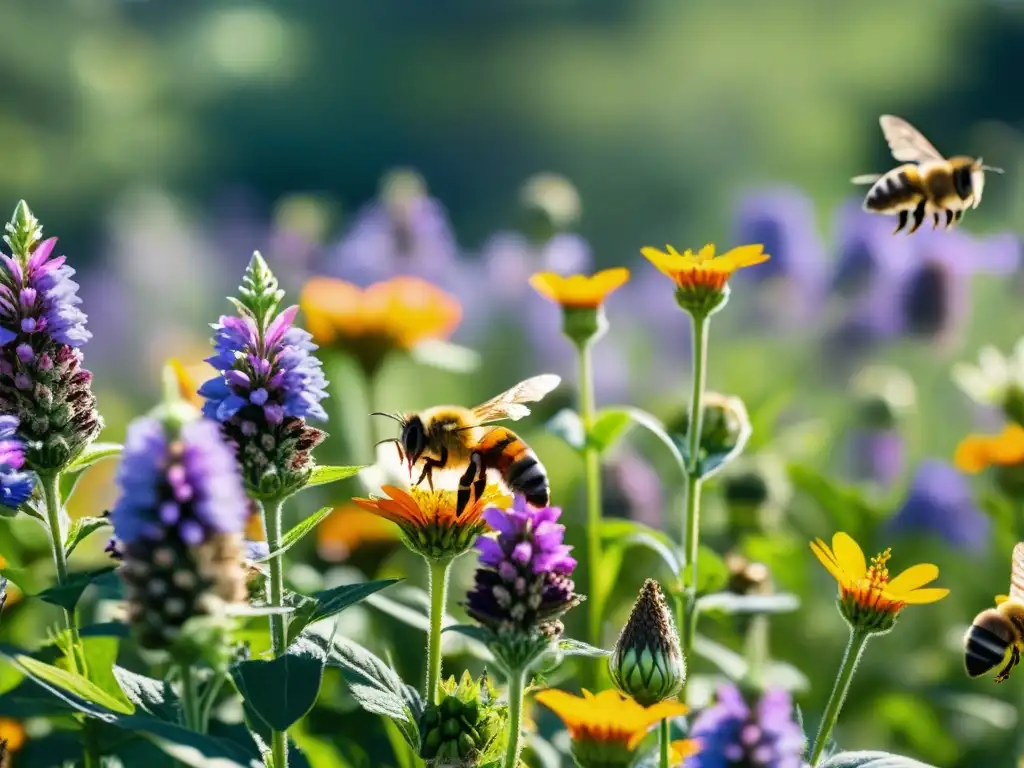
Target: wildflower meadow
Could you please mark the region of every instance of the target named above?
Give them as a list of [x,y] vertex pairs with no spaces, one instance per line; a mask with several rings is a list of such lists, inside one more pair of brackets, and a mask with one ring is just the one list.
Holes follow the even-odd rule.
[[[0,68],[10,86],[1,105],[0,250],[0,768],[1022,768],[1024,756],[1024,254],[1020,233],[1021,116],[1014,100],[989,84],[1019,63],[1024,14],[1013,2],[870,4],[825,13],[810,0],[772,4],[520,3],[484,8],[301,4],[94,1],[0,9]],[[948,217],[924,195],[896,217],[866,210],[865,195],[890,196],[946,159],[912,160],[878,115],[903,114],[952,158]],[[871,193],[848,180],[869,171],[885,189]]]

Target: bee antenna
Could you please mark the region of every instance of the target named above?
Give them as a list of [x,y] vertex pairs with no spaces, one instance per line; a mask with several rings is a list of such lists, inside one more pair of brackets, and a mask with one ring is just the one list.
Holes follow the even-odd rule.
[[393,443],[400,444],[399,438],[387,438],[378,441],[375,443],[375,447],[389,443]]
[[383,416],[389,418],[398,422],[402,423],[403,419],[397,415],[392,413],[378,412],[373,412],[368,415],[375,416]]
[[982,164],[981,166],[982,170],[983,170],[999,174],[1003,174],[1005,173],[1004,169],[996,167],[986,165]]

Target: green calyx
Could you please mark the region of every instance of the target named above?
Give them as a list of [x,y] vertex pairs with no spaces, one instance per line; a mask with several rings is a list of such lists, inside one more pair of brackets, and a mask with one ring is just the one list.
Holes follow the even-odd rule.
[[497,693],[486,674],[476,681],[465,671],[459,683],[453,676],[441,682],[439,704],[425,708],[420,720],[421,756],[432,768],[474,766],[484,765],[497,759],[504,747],[507,713],[506,706],[498,700]]
[[450,560],[469,551],[486,528],[486,523],[482,520],[471,525],[449,524],[441,524],[435,520],[426,526],[402,525],[403,541],[409,549],[429,560]]
[[840,613],[854,631],[858,631],[870,634],[884,634],[890,631],[895,625],[899,612],[886,611],[864,606],[858,603],[854,596],[848,594],[839,598],[838,603]]
[[578,346],[589,344],[599,339],[607,332],[608,324],[603,305],[595,308],[587,307],[563,307],[563,333]]
[[611,741],[607,742],[586,740],[572,742],[571,750],[573,759],[579,768],[631,768],[635,763],[638,753],[628,749],[626,745],[620,742]]
[[719,289],[708,286],[696,285],[695,286],[677,287],[675,294],[675,299],[680,308],[689,313],[695,319],[705,319],[721,309],[726,305],[730,294],[730,287],[726,285]]
[[686,672],[676,629],[665,599],[657,582],[649,578],[645,583],[609,659],[609,672],[617,688],[647,708],[676,694],[684,682]]

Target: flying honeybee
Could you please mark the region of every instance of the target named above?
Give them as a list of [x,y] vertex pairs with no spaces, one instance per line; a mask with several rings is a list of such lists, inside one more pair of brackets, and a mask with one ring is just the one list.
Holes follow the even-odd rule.
[[996,598],[997,607],[988,609],[978,614],[965,636],[965,666],[969,676],[978,677],[986,674],[1001,664],[1005,664],[995,678],[996,682],[1004,682],[1021,659],[1021,652],[1024,647],[1024,542],[1019,542],[1013,550],[1010,592],[1009,596],[1001,595]]
[[869,174],[852,178],[854,184],[871,184],[863,205],[865,211],[898,216],[898,224],[893,234],[903,230],[912,216],[913,222],[907,233],[914,233],[928,216],[932,216],[934,230],[944,216],[946,229],[959,222],[968,206],[975,208],[981,203],[986,171],[1003,173],[1002,169],[984,165],[981,158],[957,156],[946,160],[918,130],[901,118],[890,115],[881,115],[880,125],[894,158],[903,164],[884,174]]
[[510,429],[502,426],[486,427],[490,423],[507,419],[519,420],[531,412],[523,403],[539,401],[559,385],[561,378],[553,374],[543,374],[523,381],[475,408],[447,405],[433,407],[418,413],[403,414],[374,413],[395,419],[401,425],[401,436],[384,441],[397,443],[400,459],[407,460],[410,472],[421,460],[423,469],[415,485],[419,485],[426,479],[433,489],[433,470],[467,467],[459,482],[456,512],[460,515],[470,501],[471,493],[478,499],[484,491],[488,469],[496,470],[510,490],[521,494],[534,506],[546,506],[549,501],[549,483],[546,470],[532,449]]

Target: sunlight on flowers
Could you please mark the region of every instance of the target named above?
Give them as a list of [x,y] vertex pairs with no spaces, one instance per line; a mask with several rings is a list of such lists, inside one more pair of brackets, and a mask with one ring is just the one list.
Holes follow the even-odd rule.
[[530,277],[530,285],[542,296],[568,309],[596,309],[606,301],[608,296],[627,282],[630,276],[629,270],[624,268],[614,268],[601,271],[591,276],[575,275],[564,277],[552,272],[536,273]]
[[932,564],[914,565],[890,580],[887,566],[892,552],[888,549],[872,558],[870,567],[860,546],[847,533],[839,532],[834,535],[831,548],[820,538],[811,543],[811,549],[838,584],[841,613],[853,627],[870,632],[880,633],[890,630],[905,605],[934,603],[950,594],[946,588],[923,588],[938,577],[938,567]]

